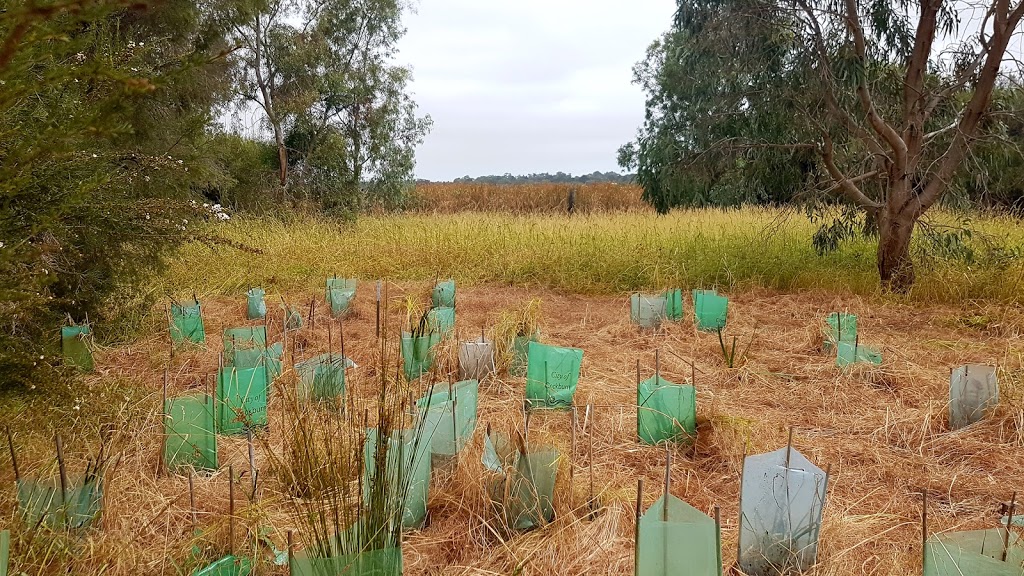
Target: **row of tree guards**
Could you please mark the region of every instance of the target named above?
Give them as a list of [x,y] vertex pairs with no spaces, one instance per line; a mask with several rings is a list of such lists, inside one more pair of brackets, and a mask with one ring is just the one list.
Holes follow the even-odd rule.
[[[584,351],[542,344],[536,330],[516,335],[510,372],[526,376],[524,433],[493,431],[488,424],[481,461],[488,474],[487,491],[493,513],[509,531],[531,530],[554,520],[555,482],[562,455],[557,448],[529,442],[530,413],[539,409],[571,410],[573,418],[572,456],[576,454],[574,394],[580,377]],[[269,343],[266,325],[226,329],[214,391],[164,399],[164,462],[170,470],[217,470],[217,434],[246,434],[249,440],[251,492],[256,497],[258,472],[252,446],[252,430],[266,426],[270,382],[282,373],[283,343]],[[771,453],[745,457],[741,482],[737,564],[749,575],[774,575],[806,569],[815,563],[828,476],[792,447],[792,432],[787,447]],[[480,382],[495,372],[494,346],[482,332],[480,338],[459,344],[459,380],[433,384],[414,404],[418,415],[414,429],[393,431],[386,439],[385,490],[402,493],[401,526],[418,529],[426,521],[431,470],[449,466],[470,443],[476,428]],[[670,493],[671,451],[666,450],[666,480],[662,497],[642,515],[642,482],[638,484],[636,574],[722,574],[720,513],[711,518]],[[697,437],[695,369],[691,363],[691,382],[679,384],[663,379],[656,351],[653,374],[645,379],[637,361],[637,440],[648,445],[690,444]],[[1020,574],[1020,543],[1007,528],[1015,517],[1011,506],[1001,548],[993,546],[996,529],[974,533],[953,533],[925,537],[925,575],[977,574]],[[25,520],[82,529],[98,516],[102,505],[102,467],[90,465],[79,483],[67,482],[58,438],[61,486],[20,479],[15,462],[20,507]],[[434,346],[455,329],[455,283],[444,280],[432,289],[430,310],[401,339],[406,378],[412,380],[434,373]],[[309,550],[293,555],[290,533],[287,560],[292,574],[401,574],[401,543],[352,554]],[[999,400],[995,368],[969,364],[950,371],[950,422],[955,428],[978,421]],[[344,354],[344,335],[339,328],[340,355],[333,352],[333,334],[329,329],[329,352],[295,364],[301,402],[345,398],[345,369],[354,365]],[[826,318],[824,348],[836,353],[838,366],[881,360],[881,353],[860,345],[855,315],[834,313]],[[169,322],[172,342],[205,341],[200,304],[195,296],[188,306],[172,301]],[[701,330],[721,330],[727,320],[728,300],[710,291],[694,291],[695,322]],[[325,296],[333,315],[343,315],[355,297],[356,282],[328,278]],[[369,492],[383,441],[376,429],[365,430],[363,487]],[[249,574],[249,564],[232,552],[194,574]],[[251,288],[247,293],[246,317],[266,320],[265,292]],[[663,313],[682,317],[681,290],[663,294]],[[302,315],[282,301],[286,330],[302,327]],[[589,503],[593,514],[598,510],[591,470]],[[88,324],[70,336],[87,344]],[[377,284],[377,322],[380,335],[381,291]],[[989,572],[949,571],[984,565]],[[357,525],[352,533],[337,538],[359,540]],[[587,406],[587,421],[593,426],[593,408]],[[634,295],[635,305],[651,297]],[[233,507],[234,474],[230,471]],[[8,435],[13,461],[15,445]],[[570,477],[576,468],[570,456]]]

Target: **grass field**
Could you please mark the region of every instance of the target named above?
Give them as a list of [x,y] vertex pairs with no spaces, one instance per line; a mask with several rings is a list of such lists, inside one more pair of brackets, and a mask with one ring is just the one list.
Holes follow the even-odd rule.
[[[193,243],[181,250],[159,288],[173,293],[228,294],[255,284],[285,290],[317,287],[329,275],[423,281],[449,275],[463,284],[492,284],[541,287],[567,292],[605,294],[669,287],[717,287],[730,290],[761,287],[785,291],[822,289],[865,296],[878,294],[873,241],[867,238],[844,243],[838,251],[819,256],[810,244],[815,228],[801,213],[749,208],[741,210],[686,210],[659,217],[651,213],[617,212],[570,217],[550,214],[521,215],[465,212],[364,217],[351,225],[310,218],[290,222],[242,219],[217,227],[218,233],[259,253]],[[1017,221],[1006,217],[976,218],[976,256],[973,262],[918,257],[918,281],[910,297],[913,301],[967,304],[980,300],[991,302],[1022,302],[1023,261],[992,257],[1024,246],[1024,232]]]
[[[695,446],[674,448],[673,493],[706,513],[721,505],[726,570],[736,553],[739,476],[744,456],[784,447],[791,426],[796,449],[832,473],[816,576],[920,574],[920,490],[929,492],[931,532],[996,527],[1000,504],[1020,489],[1024,456],[1024,370],[1020,284],[1024,268],[1018,260],[993,257],[1024,245],[1024,234],[1015,220],[1003,217],[975,217],[974,261],[919,258],[918,284],[905,298],[878,292],[872,242],[863,238],[821,257],[810,246],[814,227],[800,214],[760,209],[683,211],[659,218],[639,206],[612,204],[571,217],[532,201],[515,212],[459,212],[443,188],[415,214],[366,216],[349,225],[320,219],[273,220],[238,217],[209,230],[229,242],[188,244],[176,254],[165,274],[129,297],[160,297],[138,333],[126,332],[122,343],[96,349],[97,371],[73,384],[55,383],[0,398],[0,418],[12,429],[22,476],[56,479],[52,437],[62,434],[71,477],[80,473],[107,432],[118,462],[108,471],[103,520],[95,530],[69,533],[28,526],[18,518],[13,489],[0,492],[3,527],[11,527],[14,574],[181,575],[231,549],[258,564],[257,574],[286,574],[271,562],[273,548],[284,549],[288,529],[296,530],[296,547],[308,545],[294,517],[287,512],[285,482],[273,464],[286,424],[281,391],[294,384],[295,372],[286,369],[269,402],[270,431],[257,437],[256,459],[263,488],[252,501],[244,493],[249,477],[238,479],[235,538],[229,539],[227,465],[248,473],[246,444],[241,438],[220,438],[220,471],[195,477],[196,510],[190,507],[187,477],[160,473],[160,387],[167,368],[170,395],[200,390],[217,369],[221,330],[244,324],[244,290],[254,285],[267,289],[273,339],[280,338],[279,301],[324,310],[323,280],[332,274],[363,279],[354,310],[343,322],[348,355],[360,366],[348,374],[352,413],[374,413],[380,346],[374,331],[373,280],[387,279],[386,313],[396,330],[410,302],[424,307],[435,278],[455,277],[459,286],[457,331],[464,338],[495,327],[502,313],[540,297],[542,335],[548,343],[582,348],[586,357],[575,404],[595,406],[593,416],[573,421],[566,413],[539,414],[530,421],[531,437],[561,449],[555,522],[539,530],[513,537],[500,537],[485,505],[480,456],[485,423],[499,430],[522,430],[523,379],[502,373],[481,388],[477,433],[453,471],[436,471],[429,500],[430,525],[405,535],[406,575],[632,574],[636,480],[645,479],[645,508],[658,498],[666,450],[636,442],[636,361],[648,375],[659,351],[663,375],[679,383],[693,378],[697,391],[698,439]],[[729,335],[748,351],[732,369],[725,365],[716,335],[697,332],[689,318],[651,334],[628,323],[629,291],[714,287],[730,296]],[[968,362],[999,365],[1001,404],[988,419],[966,429],[949,431],[946,414],[950,368]],[[837,309],[859,314],[862,343],[882,347],[884,364],[841,371],[821,348],[822,317]],[[195,292],[203,302],[208,344],[170,353],[164,310],[167,294],[182,298]],[[323,319],[293,335],[285,356],[288,364],[327,350],[343,324]],[[411,387],[418,394],[431,380],[446,382],[455,365],[454,342],[445,342],[436,373]],[[602,511],[592,519],[587,510],[591,472]],[[0,481],[12,487],[14,469],[0,455]],[[551,202],[564,190],[551,187]]]

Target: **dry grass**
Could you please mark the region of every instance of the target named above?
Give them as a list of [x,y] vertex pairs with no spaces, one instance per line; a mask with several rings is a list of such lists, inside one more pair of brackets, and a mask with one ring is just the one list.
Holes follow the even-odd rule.
[[[790,425],[796,428],[795,447],[831,473],[818,575],[904,575],[920,573],[919,490],[930,490],[930,527],[935,531],[995,526],[998,504],[1021,486],[1024,457],[1024,372],[1019,350],[1024,318],[1016,308],[989,307],[981,311],[987,322],[972,322],[960,307],[905,305],[815,291],[787,294],[755,288],[732,293],[728,335],[758,333],[741,368],[725,369],[716,335],[696,332],[689,320],[650,334],[630,325],[625,295],[593,297],[497,286],[459,287],[457,326],[463,335],[476,336],[481,325],[493,326],[503,312],[541,297],[543,340],[586,350],[576,404],[596,406],[592,419],[579,412],[573,453],[571,413],[537,413],[530,418],[533,442],[551,442],[563,450],[554,523],[538,531],[503,540],[486,511],[480,454],[484,423],[505,431],[522,427],[523,380],[504,376],[481,385],[480,422],[473,441],[452,472],[435,472],[430,501],[430,526],[405,536],[406,575],[481,575],[518,573],[528,575],[631,574],[635,480],[645,478],[647,507],[658,497],[665,450],[637,444],[635,433],[635,361],[652,371],[654,351],[660,349],[662,376],[680,382],[690,377],[689,361],[696,363],[699,437],[694,448],[678,448],[672,475],[673,492],[705,512],[722,505],[724,558],[729,565],[735,557],[737,502],[742,455],[783,447]],[[87,442],[104,423],[120,430],[114,444],[123,456],[108,478],[107,509],[101,528],[73,538],[36,533],[32,541],[16,519],[9,490],[4,492],[4,514],[15,531],[13,568],[32,575],[60,571],[80,575],[187,574],[193,538],[186,477],[158,475],[160,382],[169,351],[160,313],[153,315],[151,334],[129,346],[99,352],[97,374],[86,378],[84,394],[106,394],[100,399],[84,398],[77,411],[71,398],[47,397],[56,407],[6,404],[0,412],[17,432],[23,475],[48,471],[50,432],[64,432],[73,471],[83,468]],[[285,530],[293,527],[265,451],[280,445],[282,406],[278,395],[270,404],[270,432],[258,445],[257,462],[267,473],[259,499],[251,504],[239,496],[235,549],[265,562],[270,552],[252,538],[261,526],[272,526],[275,545],[284,548]],[[968,362],[999,363],[1003,402],[991,419],[955,433],[947,429],[945,412],[949,367]],[[183,350],[170,360],[172,395],[200,387],[214,370],[223,328],[245,324],[242,292],[232,298],[201,295],[210,346]],[[227,465],[247,471],[245,441],[221,437],[221,471],[196,479],[197,515],[207,559],[227,550]],[[346,353],[359,364],[348,384],[356,406],[369,406],[376,394],[373,359],[377,353],[371,284],[364,284],[345,323]],[[822,317],[835,309],[858,313],[862,342],[884,347],[884,365],[842,372],[820,350]],[[405,314],[404,294],[426,304],[431,282],[392,284],[389,317],[396,328]],[[327,323],[322,315],[314,328],[298,335],[306,345],[295,361],[327,350]],[[591,466],[595,491],[604,508],[594,520],[586,518]],[[324,297],[320,290],[288,292],[288,302],[301,304]],[[455,347],[449,344],[440,361],[440,381],[453,366]],[[9,486],[13,476],[4,456],[0,476]],[[284,570],[263,564],[258,574],[283,574]],[[586,449],[592,440],[594,459],[589,462]]]
[[581,214],[629,211],[654,212],[649,206],[641,200],[642,189],[638,185],[606,183],[570,184],[549,183],[519,184],[453,183],[429,183],[416,185],[413,201],[416,210],[424,212],[447,213],[474,211],[499,212],[517,214],[563,214],[567,212],[569,191],[575,191],[574,212]]

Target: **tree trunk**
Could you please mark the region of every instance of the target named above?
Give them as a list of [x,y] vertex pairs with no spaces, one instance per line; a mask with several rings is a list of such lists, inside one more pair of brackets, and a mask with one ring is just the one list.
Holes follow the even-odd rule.
[[278,148],[279,164],[279,183],[282,189],[286,188],[288,171],[287,166],[287,151],[283,136],[283,132],[279,124],[275,122],[274,124],[275,140]]
[[883,207],[880,211],[878,224],[879,230],[879,239],[877,257],[877,264],[881,282],[883,289],[899,293],[905,293],[909,291],[915,279],[914,267],[910,253],[912,233],[917,220],[913,214],[905,213],[889,214],[889,207]]

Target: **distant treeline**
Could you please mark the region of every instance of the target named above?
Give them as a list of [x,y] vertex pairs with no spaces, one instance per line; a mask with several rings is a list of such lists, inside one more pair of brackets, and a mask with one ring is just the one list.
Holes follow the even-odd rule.
[[[570,173],[558,172],[554,174],[540,173],[525,175],[514,175],[507,173],[503,175],[492,175],[476,177],[465,176],[454,179],[454,183],[516,184],[549,183],[576,183],[580,184],[593,183],[611,183],[628,184],[634,181],[635,174],[620,174],[616,172],[603,172],[596,171],[589,174],[574,176]],[[430,180],[419,180],[418,183],[430,183]]]

